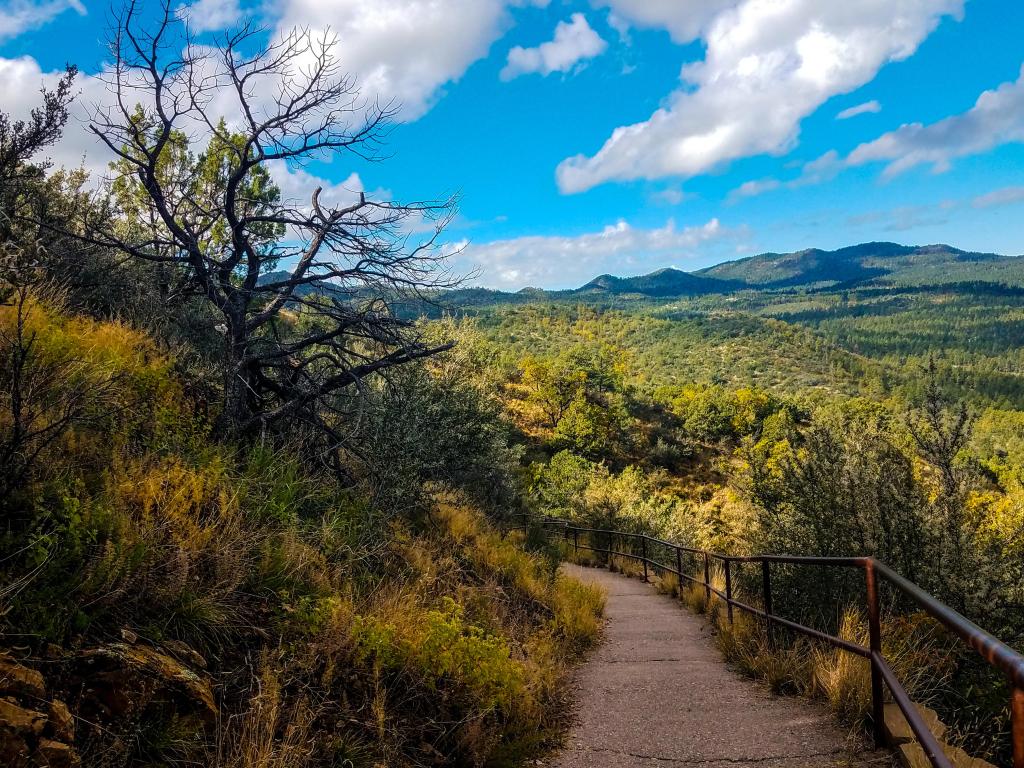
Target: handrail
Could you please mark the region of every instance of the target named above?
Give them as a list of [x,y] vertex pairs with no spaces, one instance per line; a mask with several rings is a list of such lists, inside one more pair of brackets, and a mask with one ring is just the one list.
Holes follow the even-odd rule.
[[[640,533],[576,526],[569,520],[548,518],[542,524],[561,528],[567,541],[571,535],[576,551],[585,550],[642,562],[646,582],[649,566],[677,575],[680,579],[704,588],[706,601],[714,594],[725,602],[729,621],[733,622],[733,609],[737,608],[766,621],[829,644],[869,660],[872,680],[872,719],[876,746],[883,747],[884,687],[888,689],[934,768],[955,768],[882,653],[878,582],[880,577],[911,599],[926,613],[941,623],[976,651],[991,665],[1005,674],[1012,688],[1011,707],[1014,768],[1024,768],[1024,656],[874,557],[830,557],[775,555],[733,556],[685,546]],[[869,648],[776,615],[772,609],[770,564],[786,564],[825,567],[860,568],[865,572],[865,587],[869,626]],[[733,598],[731,565],[756,562],[762,564],[763,610]],[[648,543],[660,545],[676,551],[676,568],[667,566],[648,556]],[[703,580],[682,571],[683,552],[703,557]],[[725,592],[711,585],[710,564],[713,560],[724,564]],[[613,537],[636,540],[641,543],[641,554],[614,550]],[[607,548],[593,547],[579,541],[579,534],[601,534],[609,537]]]

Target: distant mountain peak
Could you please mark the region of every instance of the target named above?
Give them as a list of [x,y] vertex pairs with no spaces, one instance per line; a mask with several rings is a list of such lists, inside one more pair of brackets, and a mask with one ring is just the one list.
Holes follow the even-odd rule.
[[666,267],[645,275],[630,277],[618,277],[608,274],[600,275],[574,292],[583,294],[590,293],[636,294],[654,297],[665,297],[687,295],[696,295],[724,290],[729,286],[722,281],[687,272],[671,267]]
[[853,286],[902,278],[930,282],[968,281],[975,280],[994,282],[996,278],[972,270],[971,263],[988,262],[1014,270],[1024,264],[1020,258],[965,251],[945,244],[910,246],[892,242],[881,241],[857,244],[831,251],[813,247],[789,253],[768,252],[720,264],[690,273],[669,266],[644,275],[624,278],[604,273],[572,293],[583,294],[636,295],[658,298],[716,293],[755,288],[785,288],[842,285]]

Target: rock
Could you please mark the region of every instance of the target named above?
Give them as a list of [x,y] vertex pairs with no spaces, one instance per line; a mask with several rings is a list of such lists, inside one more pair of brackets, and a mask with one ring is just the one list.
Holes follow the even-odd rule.
[[81,760],[76,750],[68,744],[48,739],[41,739],[33,756],[33,765],[42,768],[76,768],[81,765]]
[[21,736],[37,736],[41,734],[46,723],[47,718],[43,713],[22,707],[10,699],[0,699],[0,730],[17,734]]
[[0,764],[8,768],[28,768],[30,750],[24,739],[15,734],[6,732],[0,729]]
[[45,695],[45,685],[42,675],[37,671],[24,666],[15,661],[10,655],[0,652],[0,694],[12,695],[20,697],[25,696],[41,700]]
[[[972,757],[958,747],[949,746],[941,741],[946,729],[932,710],[923,707],[919,707],[940,743],[944,752],[956,768],[996,768],[989,763],[979,758]],[[932,764],[926,755],[922,747],[914,738],[900,712],[897,710],[909,736],[909,740],[896,743],[896,753],[904,768],[932,768]],[[887,705],[886,712],[887,733],[891,738],[906,734],[893,734],[889,729],[890,715],[889,708],[896,705]]]
[[126,643],[131,644],[135,644],[138,640],[138,635],[134,632],[126,628],[122,628],[121,633],[122,638]]
[[83,705],[100,718],[108,721],[116,721],[139,714],[156,695],[177,711],[195,713],[207,724],[215,723],[218,712],[210,682],[176,659],[148,646],[118,643],[82,651],[72,663],[77,669],[73,674],[80,682]]
[[916,741],[912,742],[904,743],[899,744],[896,753],[904,768],[933,768],[932,764],[922,748]]
[[995,768],[992,764],[979,758],[972,757],[958,747],[945,746],[944,751],[956,768]]
[[74,720],[67,706],[63,702],[55,700],[50,703],[46,728],[46,734],[57,740],[73,744],[75,727]]
[[[899,707],[894,703],[889,703],[884,706],[884,732],[890,744],[895,746],[917,740],[910,726]],[[931,731],[937,740],[941,741],[946,731],[946,726],[941,721],[935,711],[921,705],[915,705]]]
[[30,765],[31,747],[43,729],[46,719],[45,714],[20,706],[10,699],[0,698],[0,765],[11,768],[26,768]]
[[207,669],[207,661],[189,645],[183,642],[175,640],[167,640],[162,642],[163,647],[179,660],[201,669]]
[[78,768],[82,762],[73,745],[74,735],[74,720],[67,706],[61,701],[46,701],[44,680],[41,674],[17,662],[7,654],[0,653],[0,694],[7,694],[0,697],[0,765],[16,768]]

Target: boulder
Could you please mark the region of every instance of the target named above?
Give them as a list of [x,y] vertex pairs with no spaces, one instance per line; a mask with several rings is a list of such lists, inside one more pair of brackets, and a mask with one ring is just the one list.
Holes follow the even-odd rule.
[[966,753],[963,749],[956,747],[945,746],[944,751],[956,768],[996,768],[992,764],[979,758],[972,757]]
[[[915,740],[901,742],[896,745],[896,754],[904,768],[932,768],[932,764],[926,755],[921,745]],[[980,758],[971,757],[963,749],[942,743],[940,738],[940,743],[944,752],[956,768],[996,768],[993,765]]]
[[158,700],[175,711],[195,714],[208,724],[215,723],[218,713],[210,681],[176,659],[150,646],[117,643],[81,651],[71,662],[73,667],[71,678],[81,692],[79,697],[84,717],[88,713],[107,723],[137,716],[148,707],[151,701]]
[[42,733],[47,720],[46,715],[42,713],[22,706],[8,698],[0,699],[0,731],[15,733],[25,737],[36,737]]
[[33,755],[33,766],[40,768],[78,768],[81,764],[81,760],[75,749],[68,744],[48,739],[41,739]]
[[12,768],[26,768],[31,765],[30,761],[37,739],[42,732],[46,721],[46,716],[42,713],[22,706],[8,698],[0,698],[0,765]]
[[75,729],[74,720],[67,706],[63,702],[55,700],[49,704],[48,721],[46,725],[46,735],[52,738],[69,744],[74,742]]
[[190,665],[195,668],[203,669],[207,669],[207,661],[196,651],[190,646],[183,642],[175,640],[165,640],[161,644],[165,650],[166,650],[178,660]]
[[905,768],[933,768],[932,764],[920,745],[915,741],[899,744],[896,750],[897,757]]
[[48,701],[43,677],[40,673],[17,662],[8,654],[0,652],[0,765],[16,768],[76,768],[82,763],[74,745],[74,720],[67,706],[61,701]]
[[[916,741],[915,735],[899,707],[894,703],[887,703],[884,708],[884,732],[890,744],[895,746]],[[935,711],[927,707],[915,704],[915,706],[925,721],[933,735],[941,742],[946,732],[946,726],[941,721]]]
[[35,699],[43,699],[45,695],[45,686],[43,676],[37,671],[21,665],[8,654],[0,652],[0,695],[6,695],[18,697],[29,697]]

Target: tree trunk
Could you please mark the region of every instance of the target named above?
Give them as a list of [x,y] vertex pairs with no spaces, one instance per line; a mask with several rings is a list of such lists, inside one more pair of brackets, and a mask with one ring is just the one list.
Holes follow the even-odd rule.
[[246,364],[248,341],[243,313],[240,320],[234,322],[228,317],[227,361],[224,370],[223,393],[223,407],[216,425],[217,432],[222,439],[235,440],[245,438],[244,433],[256,412],[257,404],[255,398],[254,377],[252,368]]

